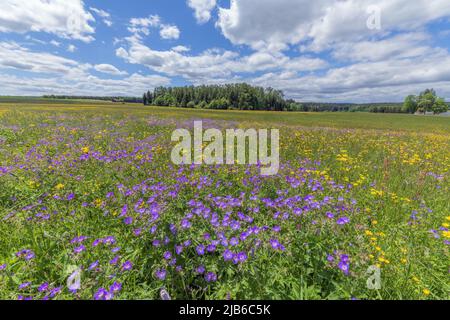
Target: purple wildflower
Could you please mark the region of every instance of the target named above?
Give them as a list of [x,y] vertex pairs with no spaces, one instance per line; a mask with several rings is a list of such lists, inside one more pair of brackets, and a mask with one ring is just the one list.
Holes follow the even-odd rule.
[[31,282],[26,282],[19,285],[19,290],[22,290],[30,286],[31,284]]
[[347,217],[343,217],[337,220],[337,222],[338,225],[344,225],[349,223],[350,221],[351,220]]
[[173,257],[172,256],[171,252],[167,251],[166,251],[163,256],[165,260],[169,260]]
[[106,289],[102,288],[101,288],[95,293],[94,298],[94,300],[106,300],[106,295],[107,297],[108,291]]
[[217,280],[217,276],[216,274],[212,272],[208,272],[205,276],[205,280],[208,282],[216,282]]
[[78,254],[86,250],[85,246],[83,245],[80,246],[75,248],[74,251],[75,254]]
[[158,278],[160,280],[164,280],[166,279],[167,271],[164,269],[158,269],[155,273],[156,278]]
[[95,269],[97,269],[98,265],[99,267],[99,262],[98,260],[90,264],[90,266],[88,268],[89,271],[91,271]]
[[131,217],[126,217],[123,222],[124,222],[125,225],[129,225],[133,223],[133,218]]
[[124,271],[128,271],[132,270],[133,266],[131,262],[130,261],[126,261],[122,266],[121,270]]
[[233,258],[234,254],[229,250],[225,250],[224,254],[223,252],[223,257],[225,261],[231,261]]
[[49,289],[49,285],[47,282],[42,284],[38,287],[38,291],[41,292],[45,292]]
[[199,256],[203,256],[205,253],[205,246],[203,245],[199,245],[198,247],[197,245],[196,251]]
[[110,289],[110,293],[111,292],[115,294],[121,291],[122,287],[122,284],[117,282],[115,282],[111,285]]
[[204,274],[206,270],[206,268],[202,265],[198,266],[196,269],[196,273],[200,274]]

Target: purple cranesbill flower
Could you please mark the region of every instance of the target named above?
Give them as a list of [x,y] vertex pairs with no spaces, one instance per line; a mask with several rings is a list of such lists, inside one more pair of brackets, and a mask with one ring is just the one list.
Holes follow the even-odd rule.
[[351,220],[347,217],[343,217],[337,220],[337,222],[338,225],[344,225],[349,223],[350,221]]
[[116,239],[112,236],[108,236],[102,239],[102,243],[106,245],[112,245],[116,243]]
[[133,231],[133,232],[136,237],[139,237],[142,233],[142,229],[140,228],[136,229]]
[[93,247],[97,247],[101,242],[102,244],[102,239],[97,239],[93,241],[92,245]]
[[198,247],[197,245],[196,251],[199,256],[203,256],[205,253],[205,246],[203,245],[199,245]]
[[49,297],[52,298],[59,294],[60,292],[61,294],[62,288],[63,287],[55,287],[57,288],[53,288],[50,292]]
[[329,262],[333,262],[334,261],[334,257],[332,255],[328,255],[327,257],[327,261]]
[[177,260],[178,259],[174,258],[173,259],[169,261],[169,265],[171,266],[175,266],[177,261]]
[[75,248],[74,251],[75,254],[78,254],[86,250],[85,246],[83,245],[80,246]]
[[113,265],[117,265],[118,262],[120,258],[120,256],[115,256],[111,261],[110,259],[110,264]]
[[130,261],[126,261],[122,266],[121,270],[124,271],[128,271],[132,270],[133,266],[133,265]]
[[151,234],[155,234],[157,230],[158,227],[155,225],[150,228],[150,232]]
[[181,255],[181,252],[182,254],[184,248],[183,247],[183,246],[178,245],[176,246],[175,247],[175,251],[177,255]]
[[5,270],[7,266],[7,264],[4,264],[0,265],[0,271]]
[[238,253],[237,257],[237,261],[240,263],[241,263],[245,262],[248,258],[247,254],[245,252],[242,252]]
[[327,217],[327,218],[332,219],[336,216],[332,213],[330,212],[328,212],[326,213]]
[[211,239],[211,235],[209,233],[205,233],[203,236],[204,239],[206,240],[210,240]]
[[121,291],[122,287],[122,284],[117,282],[115,282],[110,286],[110,290],[109,291],[115,294]]
[[273,249],[277,250],[278,248],[279,250],[280,245],[279,241],[275,239],[271,239],[270,242],[271,245]]
[[239,239],[238,239],[235,237],[234,237],[230,239],[229,244],[232,246],[237,246],[239,243]]
[[224,251],[223,256],[223,257],[225,261],[229,261],[233,260],[234,255],[231,251],[227,249],[227,250]]
[[111,251],[112,253],[116,253],[120,251],[122,249],[119,247],[114,247],[116,248],[112,248]]
[[192,241],[190,240],[186,240],[183,244],[183,245],[185,248],[189,247],[192,243]]
[[176,235],[177,233],[177,229],[175,225],[173,224],[172,223],[169,227],[170,230],[173,235]]
[[35,253],[31,250],[27,249],[25,249],[16,253],[16,256],[20,258],[23,258],[28,261],[34,258],[35,257]]
[[99,262],[98,260],[90,264],[90,266],[88,268],[89,271],[91,271],[95,269],[97,269],[98,265],[99,267]]
[[114,298],[114,293],[110,291],[105,295],[105,300],[108,301],[113,300]]
[[99,288],[97,292],[94,295],[94,300],[106,300],[106,296],[108,293],[108,291],[107,290],[103,288]]
[[234,231],[239,230],[240,228],[240,223],[237,221],[232,221],[230,224],[231,229]]
[[22,290],[30,286],[31,284],[31,282],[27,282],[20,284],[18,288],[20,290]]
[[67,200],[70,201],[74,199],[75,197],[76,196],[72,193],[71,193],[67,196]]
[[79,236],[74,238],[69,242],[72,244],[81,243],[88,239],[88,237],[84,236]]
[[49,288],[49,284],[46,282],[42,284],[38,287],[38,291],[41,292],[46,292]]
[[153,246],[155,247],[159,247],[161,245],[161,241],[159,240],[154,240],[152,243]]
[[156,269],[155,275],[157,279],[161,280],[165,280],[167,275],[167,271],[164,269],[158,269],[157,271]]
[[278,233],[281,231],[281,227],[280,226],[276,226],[272,228],[273,232]]
[[122,217],[126,216],[126,215],[128,211],[128,205],[125,204],[122,208],[121,211],[120,217]]
[[166,251],[163,256],[165,260],[169,260],[173,257],[172,256],[171,252],[167,251]]
[[206,249],[208,253],[212,253],[216,251],[216,245],[210,244],[212,245],[208,245]]
[[204,274],[206,270],[206,268],[202,265],[198,266],[196,269],[196,273],[200,274]]
[[131,217],[126,217],[123,222],[124,222],[125,225],[129,225],[133,223],[133,218]]
[[346,262],[341,261],[338,266],[340,270],[341,269],[345,275],[348,275],[349,273],[349,264],[350,263]]
[[184,229],[188,229],[192,226],[190,222],[188,221],[190,220],[184,219],[181,222],[181,228]]
[[208,282],[216,282],[217,280],[217,275],[213,272],[208,272],[205,276],[205,280]]

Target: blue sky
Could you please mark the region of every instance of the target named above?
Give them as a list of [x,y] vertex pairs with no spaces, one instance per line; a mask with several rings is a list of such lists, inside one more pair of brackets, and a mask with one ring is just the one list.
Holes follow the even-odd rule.
[[429,87],[435,88],[439,94],[450,100],[450,0],[346,0],[342,1],[328,0],[147,0],[108,1],[102,0],[3,0],[0,16],[0,95],[32,95],[55,94],[92,95],[140,95],[145,91],[159,85],[170,86],[247,82],[254,85],[268,86],[283,90],[288,97],[302,101],[369,102],[401,101],[407,94],[415,94]]

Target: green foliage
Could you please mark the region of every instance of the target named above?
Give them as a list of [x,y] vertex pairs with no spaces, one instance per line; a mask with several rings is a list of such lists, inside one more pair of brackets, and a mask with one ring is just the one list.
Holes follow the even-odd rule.
[[418,108],[417,97],[413,95],[410,95],[405,98],[405,99],[403,107],[403,111],[407,113],[414,114],[417,110]]
[[244,83],[236,84],[203,86],[171,87],[167,88],[163,87],[159,87],[155,88],[152,94],[153,99],[148,99],[152,105],[159,106],[172,106],[185,108],[190,107],[194,104],[197,108],[218,109],[262,110],[279,111],[285,110],[287,106],[286,102],[281,91],[269,88],[254,87]]
[[447,112],[449,110],[449,106],[448,105],[443,98],[438,98],[432,107],[432,110],[434,114],[439,114]]

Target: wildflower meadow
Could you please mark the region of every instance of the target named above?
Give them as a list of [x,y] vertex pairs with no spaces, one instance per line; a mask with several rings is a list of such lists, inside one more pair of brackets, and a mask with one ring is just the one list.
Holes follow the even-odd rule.
[[[256,113],[195,110],[180,110],[152,107],[24,104],[0,106],[0,299],[42,300],[203,299],[288,299],[449,299],[450,189],[450,123],[448,118],[348,113],[333,115]],[[275,128],[280,130],[280,168],[276,175],[263,176],[258,165],[174,165],[170,159],[172,148],[171,133],[178,128],[192,129],[194,121],[201,119],[205,128]]]

